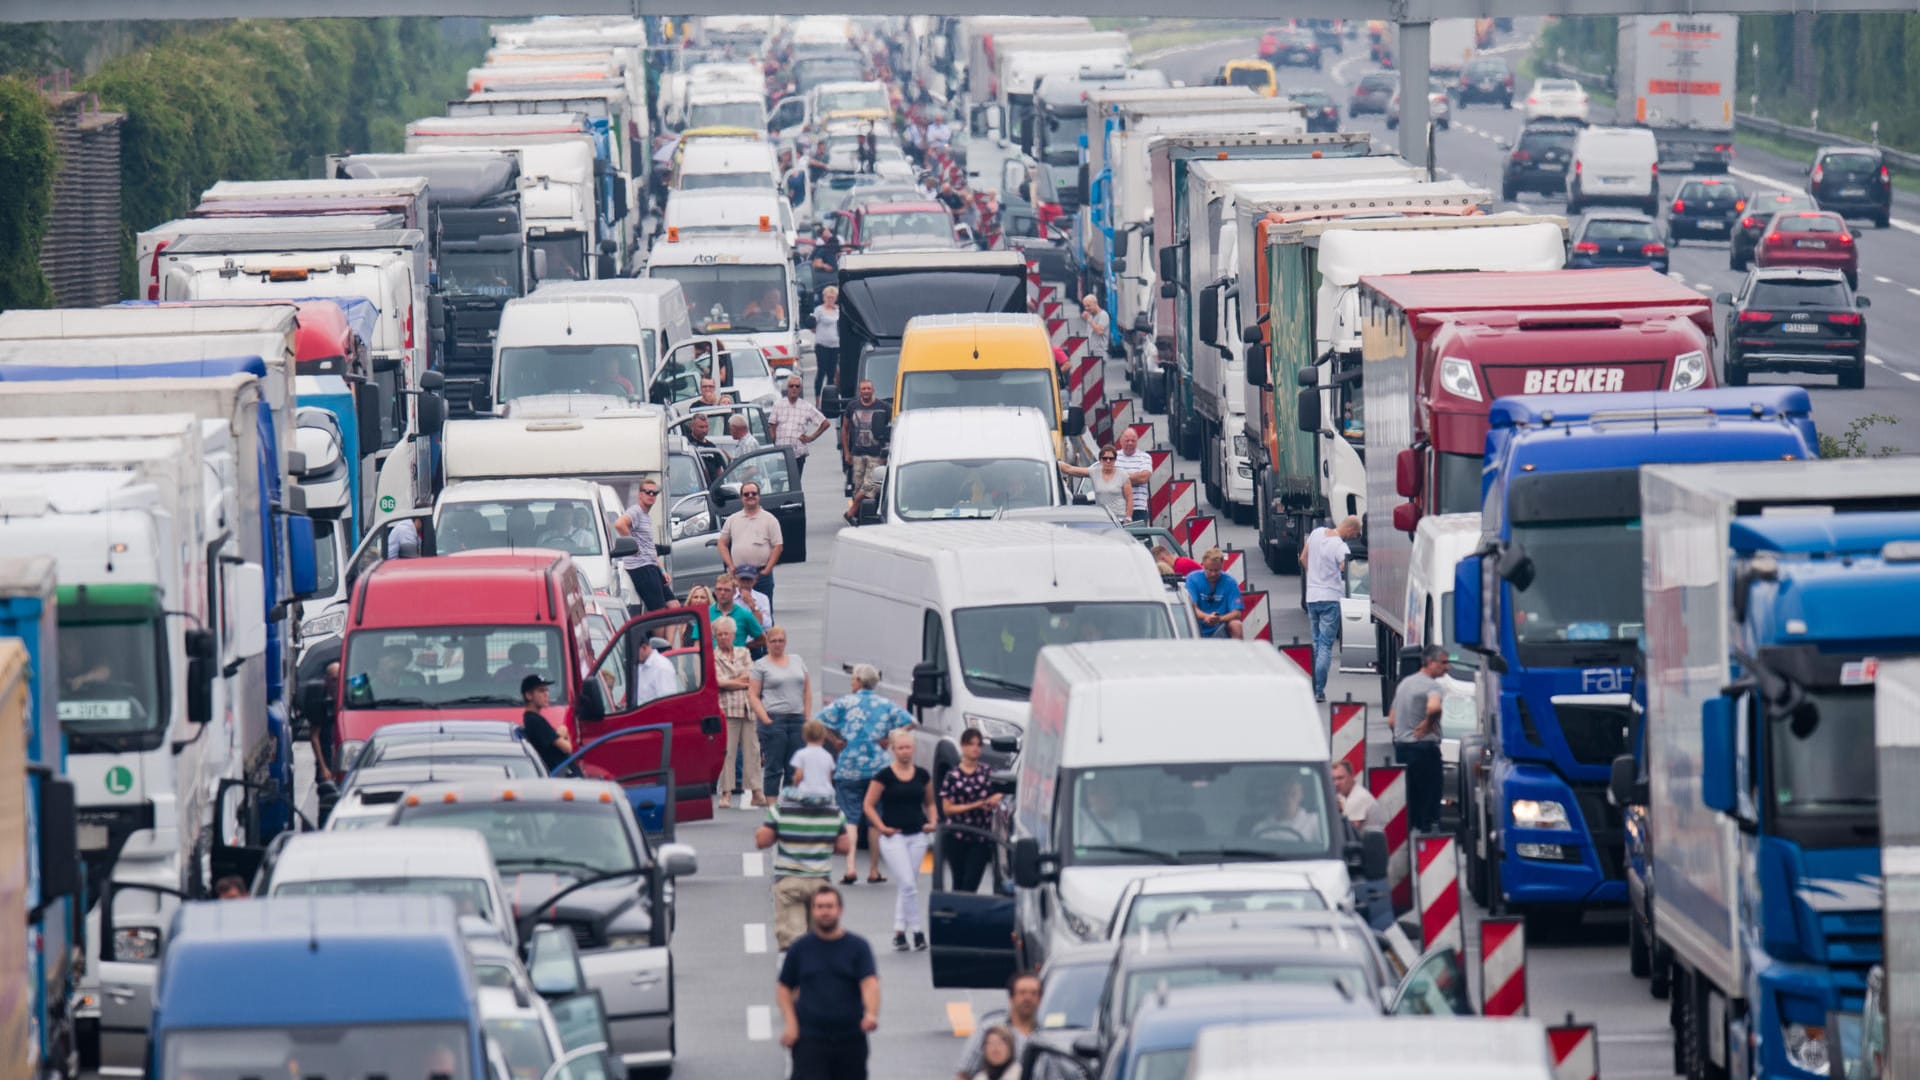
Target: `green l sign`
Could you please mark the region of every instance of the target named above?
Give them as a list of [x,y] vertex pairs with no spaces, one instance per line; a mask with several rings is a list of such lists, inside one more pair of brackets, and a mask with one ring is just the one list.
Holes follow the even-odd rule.
[[117,796],[123,795],[130,791],[133,785],[133,777],[130,769],[123,765],[115,765],[109,769],[105,776],[105,785],[109,794]]

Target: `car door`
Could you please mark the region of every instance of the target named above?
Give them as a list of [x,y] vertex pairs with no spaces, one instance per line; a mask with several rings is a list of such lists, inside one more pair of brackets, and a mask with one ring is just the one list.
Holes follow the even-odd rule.
[[725,566],[718,550],[720,521],[711,494],[701,491],[677,500],[670,513],[673,553],[674,591],[682,596],[696,584],[710,585]]
[[1465,962],[1460,950],[1452,945],[1431,950],[1420,958],[1406,974],[1393,994],[1388,1009],[1389,1014],[1399,1016],[1471,1016],[1476,1014],[1469,992]]
[[[585,751],[583,762],[589,773],[613,778],[636,777],[655,785],[663,751],[670,765],[675,821],[706,820],[712,817],[711,787],[718,774],[724,743],[707,610],[679,606],[630,619],[594,661],[574,709],[587,747],[619,731],[652,725],[666,725],[656,734],[608,741]],[[639,700],[638,648],[641,641],[658,637],[670,643],[665,655],[676,671],[676,691],[650,700]]]
[[928,902],[928,922],[932,979],[936,988],[1003,988],[1017,966],[1014,945],[1015,902],[1003,870],[1002,851],[996,850],[988,880],[990,891],[970,893],[954,892],[943,854],[962,832],[989,835],[965,826],[951,823],[941,825],[934,835],[933,889]]
[[790,447],[778,446],[760,450],[736,459],[729,464],[714,487],[713,496],[721,521],[744,506],[739,494],[741,485],[749,481],[759,483],[761,510],[773,513],[781,525],[784,548],[781,561],[785,563],[805,562],[806,552],[806,506],[793,451]]
[[109,881],[97,911],[100,924],[97,976],[100,994],[100,1070],[144,1072],[146,1050],[150,1035],[154,993],[160,961],[166,943],[164,937],[185,894],[165,886]]

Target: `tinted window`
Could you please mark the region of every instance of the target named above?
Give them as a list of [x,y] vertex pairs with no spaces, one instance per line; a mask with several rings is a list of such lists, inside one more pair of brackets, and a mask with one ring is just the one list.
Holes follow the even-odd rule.
[[1474,77],[1504,77],[1507,71],[1505,64],[1499,61],[1487,60],[1476,60],[1468,66],[1467,72]]
[[1292,93],[1290,99],[1304,106],[1313,107],[1323,107],[1330,103],[1331,99],[1327,94],[1316,91]]
[[1814,209],[1814,204],[1809,196],[1793,194],[1791,195],[1773,195],[1749,204],[1750,213],[1764,217],[1777,213]]
[[1876,170],[1881,165],[1877,155],[1862,153],[1834,153],[1826,156],[1822,163],[1824,168],[1848,172],[1855,172]]
[[1592,240],[1632,240],[1653,239],[1656,233],[1651,222],[1624,220],[1598,220],[1589,223],[1583,233],[1583,239]]
[[1569,132],[1547,131],[1545,132],[1527,132],[1522,136],[1519,148],[1530,153],[1540,153],[1547,150],[1571,151],[1575,137]]
[[1271,84],[1271,78],[1267,72],[1258,69],[1240,68],[1229,72],[1228,79],[1229,85],[1256,88],[1264,88]]
[[1842,231],[1841,223],[1835,217],[1796,215],[1776,218],[1776,231],[1788,233],[1836,233]]
[[1754,286],[1749,302],[1750,306],[1760,308],[1783,307],[1850,307],[1845,285],[1839,281],[1807,280],[1758,281]]
[[1374,73],[1364,76],[1360,84],[1363,89],[1374,90],[1394,90],[1398,82],[1395,77],[1387,74]]
[[1737,201],[1740,196],[1740,191],[1736,186],[1724,183],[1708,183],[1700,181],[1689,181],[1681,187],[1678,197],[1683,200],[1696,199],[1715,202]]

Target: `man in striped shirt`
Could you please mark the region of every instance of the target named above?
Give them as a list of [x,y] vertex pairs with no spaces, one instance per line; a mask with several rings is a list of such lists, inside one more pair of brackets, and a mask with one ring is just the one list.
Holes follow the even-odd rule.
[[852,842],[845,816],[832,798],[797,798],[790,787],[768,809],[765,819],[754,835],[758,849],[774,848],[772,891],[776,945],[782,951],[808,931],[808,906],[815,892],[828,880],[834,854],[849,854]]

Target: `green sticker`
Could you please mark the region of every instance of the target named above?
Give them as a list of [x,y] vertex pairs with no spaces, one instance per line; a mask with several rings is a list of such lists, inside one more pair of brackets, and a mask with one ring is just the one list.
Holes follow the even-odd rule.
[[117,796],[125,794],[130,791],[133,785],[133,777],[130,769],[123,765],[115,765],[108,770],[105,776],[105,785],[109,794]]
[[391,495],[380,496],[379,503],[380,512],[387,513],[393,512],[396,508],[397,503],[395,497]]

